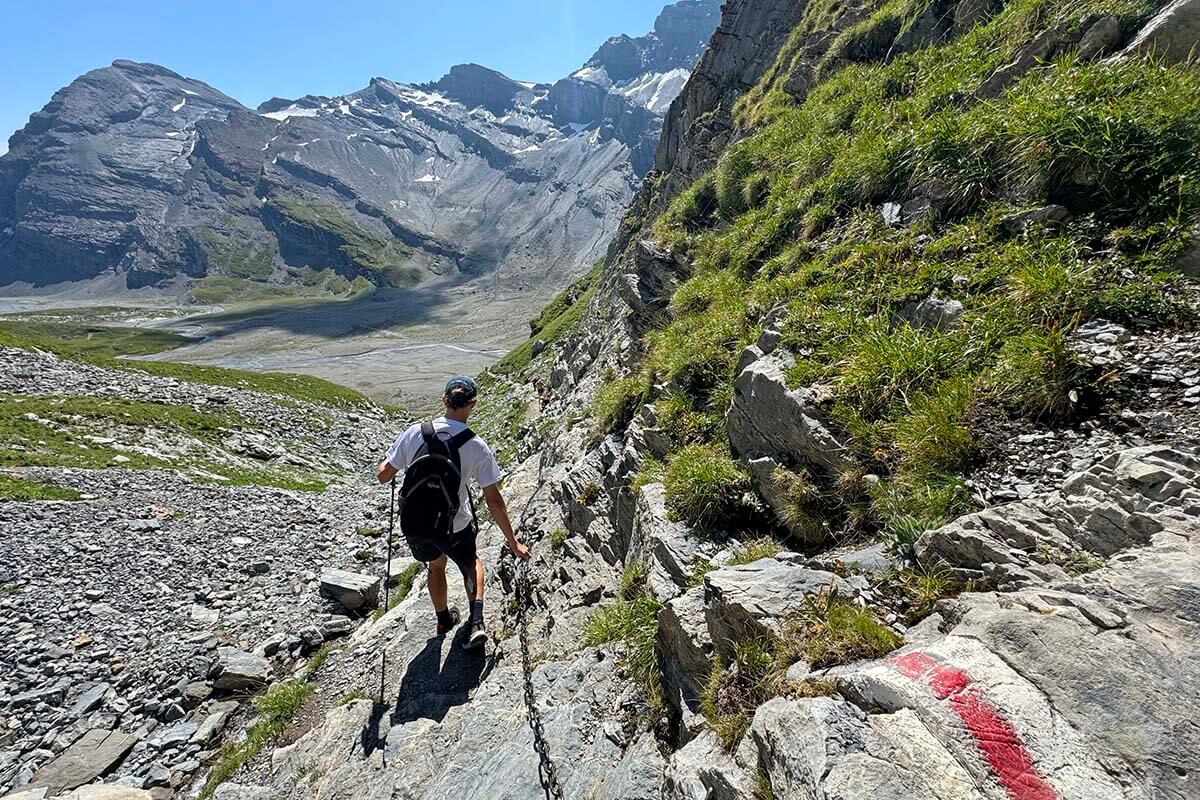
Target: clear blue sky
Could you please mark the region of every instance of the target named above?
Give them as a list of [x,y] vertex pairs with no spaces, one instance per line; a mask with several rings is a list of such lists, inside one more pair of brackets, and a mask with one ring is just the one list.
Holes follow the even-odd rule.
[[605,38],[621,33],[639,35],[648,31],[665,0],[360,0],[8,0],[0,6],[0,26],[4,31],[0,54],[0,153],[6,152],[8,137],[49,100],[52,93],[82,73],[121,58],[158,63],[191,78],[199,79],[252,107],[273,96],[294,97],[306,94],[338,95],[363,88],[374,75],[412,83],[436,79],[453,64],[471,61],[489,66],[520,80],[543,81],[561,78],[579,66]]

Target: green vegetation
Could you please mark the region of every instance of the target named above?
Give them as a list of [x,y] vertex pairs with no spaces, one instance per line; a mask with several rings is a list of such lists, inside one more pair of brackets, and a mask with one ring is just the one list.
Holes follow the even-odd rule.
[[562,548],[569,537],[569,532],[564,528],[560,527],[552,530],[548,536],[547,540],[552,549],[558,550]]
[[251,278],[264,279],[270,277],[274,270],[274,250],[268,243],[252,249],[245,246],[240,239],[226,237],[211,228],[202,228],[199,232],[204,241],[208,263],[222,273],[237,278]]
[[757,772],[754,791],[753,800],[776,800],[776,796],[774,792],[769,774],[765,770],[761,769]]
[[188,291],[186,301],[198,305],[215,305],[235,303],[250,303],[296,297],[302,293],[295,287],[287,284],[275,284],[238,277],[219,275],[208,275],[196,281]]
[[421,562],[414,562],[399,573],[396,579],[396,586],[391,590],[387,607],[376,609],[372,614],[372,619],[378,619],[398,605],[410,594],[416,578],[425,567]]
[[963,592],[979,589],[970,582],[957,581],[945,564],[934,561],[929,563],[914,562],[912,566],[893,571],[884,577],[878,587],[883,592],[891,595],[902,601],[908,607],[904,617],[905,624],[911,626],[930,615],[939,600],[956,596]]
[[358,700],[369,699],[373,699],[366,692],[360,689],[354,689],[342,695],[335,704],[335,707],[341,707]]
[[507,376],[485,372],[478,377],[480,397],[471,421],[473,428],[485,436],[500,463],[504,465],[511,464],[515,460],[526,434],[525,424],[529,414],[529,407],[520,390]]
[[706,530],[718,527],[740,517],[744,504],[744,497],[750,486],[749,478],[738,463],[729,456],[725,449],[714,445],[689,445],[672,457],[667,467],[664,482],[667,507],[670,514]]
[[729,566],[734,566],[751,563],[760,559],[774,557],[782,549],[779,543],[770,537],[760,537],[743,543],[737,547],[728,563]]
[[76,501],[80,499],[80,494],[76,490],[57,486],[37,481],[33,481],[10,475],[0,474],[0,500],[19,502],[26,502],[52,500]]
[[645,455],[638,470],[630,484],[630,490],[635,494],[644,486],[655,483],[661,483],[665,478],[665,464],[653,456]]
[[829,590],[807,598],[803,610],[785,619],[779,635],[750,634],[734,640],[731,658],[715,655],[710,676],[701,700],[701,709],[726,748],[732,749],[745,733],[757,706],[783,693],[815,695],[831,693],[832,687],[821,681],[798,687],[788,687],[786,680],[787,668],[802,658],[816,669],[882,656],[900,646],[903,640],[880,622],[869,609],[861,608]]
[[218,786],[229,778],[283,733],[286,727],[294,718],[313,689],[307,678],[290,680],[275,684],[264,694],[253,699],[252,703],[259,715],[247,731],[245,738],[239,742],[229,742],[222,746],[217,755],[208,779],[199,796],[205,800],[214,796]]
[[[848,435],[855,467],[848,475],[781,475],[776,483],[788,500],[779,520],[798,540],[816,542],[843,529],[882,530],[897,516],[928,526],[971,509],[971,499],[960,478],[980,456],[973,427],[981,409],[1059,426],[1094,412],[1120,381],[1079,361],[1066,342],[1074,327],[1097,317],[1136,327],[1193,323],[1169,268],[1188,241],[1189,221],[1200,205],[1200,72],[1192,66],[1164,66],[1149,59],[1084,64],[1068,56],[1032,69],[995,100],[976,101],[975,90],[1035,34],[1060,22],[1069,27],[1095,13],[1116,14],[1129,30],[1152,9],[1143,0],[1016,0],[956,40],[884,60],[886,42],[910,25],[920,4],[896,0],[843,33],[806,98],[799,103],[782,90],[810,32],[826,27],[839,7],[831,2],[811,3],[776,64],[737,105],[739,119],[754,132],[725,152],[714,170],[679,195],[654,225],[659,242],[689,256],[694,269],[671,298],[668,320],[646,337],[643,359],[632,375],[609,382],[592,411],[605,427],[625,424],[632,403],[650,402],[676,450],[665,459],[673,513],[700,526],[752,527],[755,509],[732,501],[746,484],[727,455],[721,416],[729,402],[738,352],[760,335],[766,313],[782,308],[783,343],[797,358],[787,377],[790,385],[819,387],[829,417]],[[879,206],[916,197],[933,197],[933,213],[900,227],[885,225]],[[934,324],[913,311],[924,298],[962,303],[962,313]],[[1050,204],[1065,207],[1064,221],[1019,223],[1016,213]]]
[[267,207],[291,224],[337,242],[336,248],[345,260],[342,266],[348,277],[364,277],[376,286],[408,287],[420,282],[421,270],[409,264],[411,249],[393,237],[380,235],[363,227],[348,217],[344,211],[333,205],[313,203],[287,198],[274,198],[267,203]]
[[9,596],[19,594],[21,590],[19,586],[10,584],[0,585],[0,596]]
[[35,348],[55,353],[63,357],[84,361],[112,359],[122,356],[138,356],[154,354],[185,345],[193,341],[187,337],[162,330],[66,322],[32,321],[0,321],[0,344],[27,349]]
[[488,370],[493,374],[512,377],[523,371],[534,361],[533,350],[535,342],[542,341],[546,346],[544,353],[548,354],[551,345],[574,330],[595,293],[604,261],[598,261],[587,274],[583,276],[552,301],[537,319],[531,322],[531,327],[537,327],[535,335],[507,354]]
[[655,647],[658,628],[657,616],[662,607],[648,591],[645,584],[646,575],[644,566],[635,561],[623,572],[621,592],[617,600],[596,610],[585,624],[583,632],[585,644],[591,646],[618,641],[626,647],[622,662],[642,691],[651,716],[657,716],[662,710],[664,701]]
[[149,329],[65,323],[0,321],[0,345],[48,351],[67,359],[125,371],[135,371],[197,383],[233,387],[287,397],[315,404],[343,408],[363,408],[372,405],[364,395],[351,389],[314,377],[284,373],[259,372],[159,361],[139,361],[122,359],[118,356],[155,354],[189,343],[190,339],[171,333]]
[[327,487],[325,481],[305,470],[246,467],[197,455],[184,449],[170,453],[179,462],[133,449],[141,443],[147,430],[193,439],[216,450],[225,434],[246,424],[241,417],[230,411],[197,411],[188,406],[115,398],[98,398],[87,396],[25,396],[0,394],[0,440],[9,445],[0,454],[0,466],[18,467],[31,466],[98,468],[117,466],[128,469],[187,468],[202,480],[230,485],[258,485],[317,492]]

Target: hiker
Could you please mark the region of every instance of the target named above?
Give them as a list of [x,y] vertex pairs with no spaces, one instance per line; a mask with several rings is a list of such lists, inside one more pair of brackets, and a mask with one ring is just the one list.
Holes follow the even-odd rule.
[[427,564],[429,592],[437,619],[437,636],[444,636],[460,622],[459,610],[447,607],[446,558],[453,560],[461,572],[471,606],[470,629],[464,648],[481,647],[487,639],[483,616],[484,566],[476,551],[478,528],[468,484],[473,479],[480,487],[493,520],[505,536],[510,549],[521,559],[529,559],[529,549],[516,539],[499,489],[500,469],[488,445],[467,427],[467,420],[477,404],[477,386],[471,378],[460,375],[449,378],[443,395],[444,417],[412,425],[393,443],[378,470],[378,481],[385,485],[403,470],[404,476],[401,491],[400,525],[414,558]]

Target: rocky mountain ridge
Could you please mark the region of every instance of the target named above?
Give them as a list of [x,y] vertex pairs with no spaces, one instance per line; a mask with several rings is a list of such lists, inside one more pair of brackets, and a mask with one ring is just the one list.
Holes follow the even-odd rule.
[[497,284],[517,292],[563,283],[601,254],[635,185],[649,165],[663,115],[715,25],[715,1],[686,0],[665,10],[648,36],[610,40],[590,62],[612,65],[616,76],[601,83],[572,76],[544,86],[520,82],[478,65],[459,65],[430,85],[403,85],[377,77],[362,91],[335,98],[272,99],[254,112],[211,87],[158,66],[122,61],[87,74],[63,89],[17,133],[0,165],[0,283],[39,286],[104,277],[130,288],[161,285],[179,277],[222,279],[208,288],[236,296],[255,293],[245,282],[340,293],[356,288],[470,278],[499,270]]

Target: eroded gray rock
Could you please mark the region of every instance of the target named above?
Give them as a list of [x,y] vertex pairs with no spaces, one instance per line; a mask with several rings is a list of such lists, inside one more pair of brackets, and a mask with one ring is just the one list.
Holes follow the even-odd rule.
[[733,399],[726,418],[727,431],[734,451],[742,457],[773,456],[787,462],[818,466],[831,472],[849,465],[849,460],[845,445],[820,409],[817,397],[812,390],[804,388],[788,389],[785,373],[793,359],[781,349],[748,363],[735,380]]
[[231,647],[220,647],[217,651],[216,675],[213,680],[213,687],[218,690],[235,691],[262,686],[268,682],[272,673],[271,663],[266,658]]
[[844,597],[854,596],[854,590],[844,580],[832,573],[808,568],[773,558],[765,558],[743,565],[722,568],[707,573],[704,578],[706,616],[710,637],[717,651],[729,655],[735,641],[748,635],[761,635],[777,633],[785,617],[804,608],[809,597],[825,591],[834,590]]
[[340,569],[328,568],[322,571],[320,579],[320,594],[334,600],[348,610],[354,611],[373,608],[378,605],[381,580],[378,576],[362,574]]

